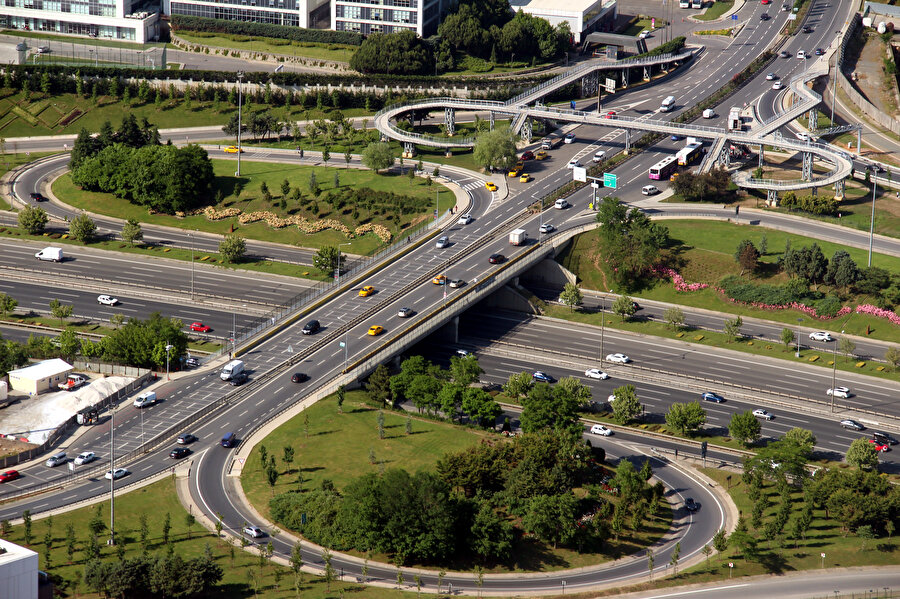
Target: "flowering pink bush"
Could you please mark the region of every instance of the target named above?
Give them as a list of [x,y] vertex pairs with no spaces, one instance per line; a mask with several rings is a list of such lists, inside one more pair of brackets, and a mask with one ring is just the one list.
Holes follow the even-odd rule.
[[671,278],[677,291],[690,292],[698,291],[709,287],[709,285],[704,283],[697,283],[687,284],[679,273],[670,268],[658,266],[655,269],[658,275]]
[[900,325],[900,317],[893,311],[880,308],[870,304],[860,304],[862,305],[857,305],[855,311],[859,314],[866,314],[887,319],[892,323],[896,325]]

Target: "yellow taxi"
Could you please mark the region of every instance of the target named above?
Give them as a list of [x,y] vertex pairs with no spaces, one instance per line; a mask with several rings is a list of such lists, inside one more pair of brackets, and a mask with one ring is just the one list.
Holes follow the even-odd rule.
[[523,167],[518,165],[513,168],[509,170],[508,175],[510,177],[517,177],[520,175],[522,168]]
[[681,173],[677,173],[672,174],[670,178],[670,181],[675,181],[679,175]]
[[525,183],[529,182],[532,178],[529,174],[525,173],[522,173],[519,179],[521,183]]
[[237,146],[228,146],[222,150],[226,153],[243,153],[243,150],[238,148]]
[[543,160],[547,158],[549,156],[547,152],[543,150],[539,150],[539,151],[535,153],[535,159],[538,160]]
[[435,277],[434,277],[432,281],[434,285],[445,285],[447,282],[447,277],[444,275],[439,275]]
[[361,297],[366,297],[375,293],[375,288],[372,286],[364,286],[363,288],[359,290],[358,295]]
[[498,190],[498,188],[496,184],[492,182],[489,181],[485,183],[485,185],[486,189],[492,192],[494,192]]
[[382,326],[378,325],[373,325],[368,329],[367,334],[371,336],[377,336],[381,334],[384,330]]

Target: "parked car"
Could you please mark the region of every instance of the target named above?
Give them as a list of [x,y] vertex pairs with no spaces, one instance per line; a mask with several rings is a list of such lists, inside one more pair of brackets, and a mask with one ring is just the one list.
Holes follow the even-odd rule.
[[75,390],[85,384],[86,384],[87,380],[84,376],[76,374],[69,374],[66,379],[66,380],[58,384],[57,387],[62,390],[69,391]]
[[310,335],[316,333],[321,327],[319,320],[311,320],[305,324],[301,332],[302,334],[306,335]]
[[198,440],[198,439],[194,434],[186,433],[179,436],[176,443],[184,445],[190,444]]
[[858,431],[865,430],[865,426],[855,420],[849,419],[840,420],[840,424],[842,428]]
[[109,480],[117,480],[126,476],[131,473],[125,468],[118,468],[106,472],[105,478]]
[[181,459],[191,454],[191,450],[186,447],[180,446],[182,447],[177,447],[172,449],[169,454],[169,457],[175,459]]
[[16,470],[8,470],[0,473],[0,483],[9,482],[18,479],[22,475]]
[[604,380],[608,379],[609,375],[601,370],[596,368],[592,368],[585,371],[584,376],[595,379]]
[[190,330],[196,332],[207,333],[211,331],[211,327],[205,325],[201,322],[194,322],[189,326]]
[[532,376],[533,380],[537,382],[542,382],[551,383],[555,381],[555,380],[552,376],[545,373],[541,371],[535,371]]
[[721,403],[725,401],[723,397],[713,392],[703,392],[701,398],[705,401],[709,401],[717,403]]
[[755,417],[760,418],[767,420],[771,420],[774,419],[774,415],[770,413],[764,409],[756,409],[752,412]]
[[832,396],[839,398],[845,399],[850,397],[851,393],[850,388],[842,386],[838,386],[833,389],[829,388],[826,392],[827,396]]
[[195,357],[188,356],[185,360],[185,366],[189,368],[198,367],[201,365],[201,361]]
[[621,353],[612,353],[607,355],[605,359],[610,362],[624,364],[628,363],[632,360],[626,355]]
[[591,426],[590,433],[593,434],[603,436],[611,436],[613,433],[613,431],[604,426],[599,424],[596,424]]
[[301,372],[297,372],[292,374],[291,381],[294,383],[301,383],[307,381],[310,377],[306,374]]
[[96,456],[94,452],[88,451],[79,453],[73,462],[77,465],[82,465],[87,464],[95,460]]

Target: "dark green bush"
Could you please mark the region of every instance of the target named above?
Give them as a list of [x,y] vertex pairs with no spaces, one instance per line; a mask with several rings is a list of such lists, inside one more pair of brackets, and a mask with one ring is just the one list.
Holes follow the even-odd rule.
[[238,21],[215,19],[173,14],[171,18],[171,24],[176,33],[180,29],[202,32],[225,33],[252,36],[258,36],[316,43],[336,43],[360,46],[364,39],[364,35],[353,32],[346,32],[323,29],[307,29],[246,21]]

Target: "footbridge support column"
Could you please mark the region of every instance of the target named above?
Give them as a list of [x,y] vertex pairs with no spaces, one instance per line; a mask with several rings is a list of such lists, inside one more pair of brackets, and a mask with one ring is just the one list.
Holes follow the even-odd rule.
[[490,130],[493,131],[495,126],[495,115],[494,111],[490,111],[489,114],[489,122]]
[[651,67],[648,65],[643,67],[643,80],[646,82],[651,80]]
[[631,129],[625,129],[625,145],[624,152],[627,156],[630,152],[631,148]]
[[778,194],[776,190],[767,190],[767,196],[766,205],[773,207],[777,207],[778,203]]
[[402,158],[413,158],[416,154],[415,144],[411,142],[403,142],[403,151]]
[[819,128],[817,123],[818,117],[818,112],[817,108],[812,108],[808,114],[808,127],[810,131],[814,131]]
[[628,76],[629,70],[627,67],[622,70],[621,75],[622,84],[621,86],[623,89],[627,89],[629,81]]
[[761,168],[764,166],[764,145],[760,143],[759,147],[758,156],[758,167]]
[[596,95],[599,87],[599,71],[594,71],[581,78],[582,95],[585,97]]
[[730,163],[731,153],[727,143],[721,150],[717,159],[718,166],[721,168],[730,168]]
[[530,143],[532,139],[533,135],[533,126],[532,121],[530,117],[526,117],[523,123],[521,130],[521,136],[526,142]]
[[445,120],[446,132],[448,136],[452,136],[455,132],[455,109],[451,108],[445,108]]
[[845,186],[845,180],[841,179],[835,183],[835,197],[838,201],[842,200],[844,196]]
[[813,154],[810,152],[802,152],[802,179],[805,181],[812,181],[813,163]]

